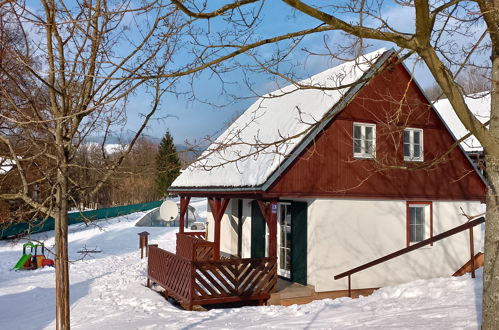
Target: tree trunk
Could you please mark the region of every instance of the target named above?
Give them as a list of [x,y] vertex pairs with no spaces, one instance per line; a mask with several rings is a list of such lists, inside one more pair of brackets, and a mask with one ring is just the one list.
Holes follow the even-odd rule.
[[[482,328],[485,330],[492,329],[496,329],[499,322],[499,214],[498,210],[499,202],[496,187],[489,187],[487,198],[487,209],[485,231],[485,242],[483,290],[483,305]],[[499,182],[499,158],[495,157],[487,156],[486,159],[488,178],[493,182]]]
[[56,290],[56,326],[57,330],[70,330],[70,318],[69,279],[68,246],[68,203],[67,199],[68,189],[66,166],[60,164],[57,176],[57,180],[58,186],[56,194],[56,203],[59,207],[55,215],[55,246],[56,254],[55,258]]
[[[487,198],[487,206],[485,236],[485,253],[483,287],[482,328],[485,330],[492,329],[496,329],[499,324],[499,208],[499,155],[490,153],[485,150],[486,156],[486,170],[489,183]],[[496,142],[499,141],[499,45],[494,45],[492,53],[492,79],[491,102],[491,117],[489,131],[492,137]],[[497,51],[493,50],[498,47]]]

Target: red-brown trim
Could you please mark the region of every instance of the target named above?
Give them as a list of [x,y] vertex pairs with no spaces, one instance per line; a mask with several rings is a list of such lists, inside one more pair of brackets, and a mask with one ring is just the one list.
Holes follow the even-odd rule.
[[262,200],[257,200],[259,207],[268,227],[269,231],[269,241],[268,245],[269,253],[268,252],[269,257],[277,257],[277,211],[272,213],[272,208],[277,205],[277,201],[273,200],[267,203]]
[[[433,238],[433,202],[431,201],[406,201],[406,245],[408,248],[411,244],[410,243],[410,213],[409,209],[410,205],[418,204],[421,205],[429,205],[430,207],[430,229],[429,238]],[[429,245],[433,247],[433,242]]]
[[185,223],[185,215],[188,209],[188,207],[190,200],[191,197],[187,196],[181,196],[180,199],[180,204],[179,231],[180,233],[184,233]]
[[364,194],[360,194],[348,193],[348,195],[342,193],[324,192],[314,192],[313,194],[301,193],[264,193],[261,198],[333,198],[356,199],[383,200],[406,200],[410,199],[419,200],[426,200],[457,201],[478,201],[484,203],[486,198],[483,196],[469,196],[465,199],[460,197],[445,195],[412,195],[396,194],[392,195],[388,194],[375,194],[367,196]]
[[464,200],[469,201],[478,201],[484,203],[486,198],[483,196],[468,196],[465,200],[461,197],[450,196],[445,194],[433,195],[412,195],[396,194],[392,195],[388,194],[375,194],[367,196],[364,194],[358,194],[350,193],[346,196],[344,193],[324,192],[314,192],[313,194],[296,192],[276,193],[259,191],[258,193],[254,192],[237,192],[227,191],[223,192],[206,190],[208,191],[196,192],[185,192],[185,191],[178,193],[182,196],[196,197],[229,198],[238,199],[236,198],[247,199],[268,199],[291,198],[338,198],[355,199],[384,200],[406,200],[410,199],[419,200],[431,200],[436,201],[440,200],[445,201],[460,201]]

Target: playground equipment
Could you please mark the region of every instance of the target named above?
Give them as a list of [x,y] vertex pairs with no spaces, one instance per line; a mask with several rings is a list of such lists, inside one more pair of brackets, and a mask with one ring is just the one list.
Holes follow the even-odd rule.
[[[39,244],[33,244],[32,242],[28,242],[23,245],[23,254],[19,260],[13,268],[13,269],[20,270],[24,269],[29,270],[33,269],[42,268],[46,266],[54,266],[54,260],[46,258],[44,245],[43,243]],[[40,247],[41,254],[36,253]],[[30,252],[27,254],[27,248],[30,248]]]

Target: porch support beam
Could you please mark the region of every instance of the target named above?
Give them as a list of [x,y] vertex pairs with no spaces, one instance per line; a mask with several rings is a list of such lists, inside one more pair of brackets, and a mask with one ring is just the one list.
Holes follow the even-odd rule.
[[277,210],[278,204],[277,206],[277,201],[273,200],[267,203],[261,200],[258,200],[258,204],[268,227],[269,235],[268,249],[268,253],[269,257],[277,257]]
[[188,206],[190,201],[190,197],[181,196],[180,199],[180,213],[179,222],[180,220],[179,227],[179,233],[184,233],[185,224],[185,216],[188,209]]
[[231,198],[211,198],[211,197],[207,199],[210,206],[211,213],[212,212],[215,224],[214,236],[214,240],[215,246],[213,256],[215,260],[220,260],[220,245],[221,237],[220,239],[221,225],[221,220]]

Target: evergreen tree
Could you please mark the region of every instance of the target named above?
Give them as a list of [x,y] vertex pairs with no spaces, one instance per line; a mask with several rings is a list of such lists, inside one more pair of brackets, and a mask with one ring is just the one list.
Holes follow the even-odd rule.
[[176,177],[180,174],[180,161],[177,154],[177,151],[174,145],[172,136],[169,131],[167,131],[161,141],[158,149],[158,153],[156,157],[156,168],[157,172],[156,177],[156,188],[160,196],[165,197],[168,195],[167,190]]

